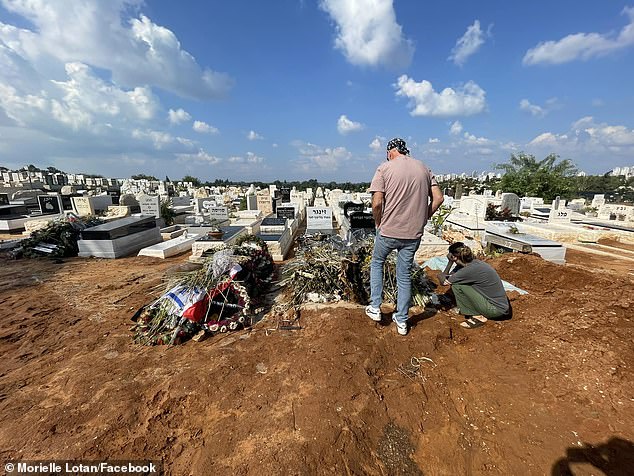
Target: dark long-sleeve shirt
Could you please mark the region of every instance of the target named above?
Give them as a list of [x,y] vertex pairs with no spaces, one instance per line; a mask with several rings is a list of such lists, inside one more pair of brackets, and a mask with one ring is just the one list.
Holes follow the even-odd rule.
[[473,260],[472,262],[447,277],[448,281],[453,284],[459,284],[470,285],[494,305],[504,312],[508,311],[508,300],[501,279],[495,270],[488,264],[479,260]]

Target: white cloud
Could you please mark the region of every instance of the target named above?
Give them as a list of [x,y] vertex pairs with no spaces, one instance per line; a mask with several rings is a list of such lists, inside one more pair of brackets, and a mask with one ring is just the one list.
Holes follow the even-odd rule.
[[247,152],[246,157],[238,156],[233,156],[228,159],[229,163],[250,164],[259,164],[263,162],[264,158],[257,155],[251,152]]
[[56,62],[66,63],[71,62],[83,63],[109,71],[115,83],[129,88],[141,84],[156,86],[181,96],[205,99],[225,96],[234,82],[229,76],[200,66],[192,55],[185,51],[172,31],[156,24],[142,13],[136,18],[129,18],[129,12],[140,8],[143,4],[141,0],[111,0],[106,2],[95,0],[75,1],[71,3],[61,0],[3,0],[3,6],[9,11],[26,19],[34,25],[34,30],[22,29],[0,23],[0,40],[24,60],[35,65],[36,69],[54,71]]
[[466,116],[480,113],[486,108],[485,91],[474,82],[470,81],[457,89],[445,88],[439,94],[434,90],[432,84],[426,80],[416,82],[404,74],[398,78],[396,86],[397,91],[395,95],[410,98],[410,105],[414,108],[409,112],[413,116],[431,116],[435,117]]
[[324,171],[331,172],[338,169],[352,158],[352,153],[344,147],[322,147],[309,142],[295,141],[291,144],[297,148],[300,159],[297,163],[300,169],[305,172],[318,171]]
[[462,132],[463,128],[461,122],[456,120],[451,124],[450,129],[450,134],[453,135],[458,135]]
[[524,111],[529,112],[532,116],[537,117],[543,117],[548,113],[545,109],[535,104],[531,104],[529,100],[523,98],[520,102],[520,109]]
[[193,127],[192,125],[193,130],[199,133],[213,134],[217,134],[220,132],[217,128],[206,123],[205,122],[196,120],[195,122],[194,120]]
[[457,40],[456,44],[452,50],[451,54],[448,59],[452,61],[457,65],[462,66],[469,57],[477,52],[478,50],[485,41],[485,33],[480,28],[480,24],[479,20],[475,20],[473,25],[469,26],[463,36]]
[[186,154],[182,153],[177,155],[178,160],[181,162],[196,162],[208,164],[213,165],[219,164],[222,160],[221,158],[209,154],[202,149],[200,149],[198,153],[193,154],[189,153]]
[[440,141],[440,139],[436,138],[429,138],[428,141],[428,143],[439,143]]
[[171,124],[180,124],[187,121],[191,120],[191,115],[181,108],[177,109],[178,110],[169,109],[168,114],[169,120]]
[[256,132],[252,130],[251,129],[247,135],[247,139],[251,141],[256,140],[260,140],[264,139],[261,135]]
[[465,132],[463,136],[465,143],[469,145],[475,145],[479,146],[486,145],[490,145],[494,142],[484,137],[477,137],[474,135],[467,132]]
[[171,134],[162,131],[150,130],[146,130],[134,129],[132,132],[132,137],[136,139],[146,140],[149,139],[153,143],[155,148],[159,150],[163,149],[166,145],[171,144],[176,140]]
[[377,137],[375,137],[369,145],[370,149],[371,149],[376,152],[378,152],[382,147],[382,145],[380,139]]
[[630,157],[634,152],[634,130],[623,125],[612,125],[605,123],[597,123],[592,116],[586,116],[573,123],[569,131],[562,133],[544,132],[530,141],[527,145],[559,153],[563,152],[587,156],[592,155],[605,159],[605,154],[622,154]]
[[338,120],[337,125],[338,132],[342,135],[345,135],[351,132],[361,131],[364,127],[362,123],[351,121],[353,120],[348,119],[346,115],[341,115]]
[[622,13],[629,17],[629,22],[617,35],[594,33],[578,33],[569,35],[557,41],[550,41],[542,42],[527,51],[523,59],[524,65],[531,65],[543,63],[552,64],[559,64],[579,59],[586,60],[604,55],[634,45],[634,7],[625,7]]
[[354,65],[385,66],[399,68],[407,67],[410,63],[414,52],[413,42],[403,36],[402,28],[397,22],[392,0],[321,0],[320,7],[329,14],[336,25],[337,35],[335,42],[335,47],[342,51],[347,60]]

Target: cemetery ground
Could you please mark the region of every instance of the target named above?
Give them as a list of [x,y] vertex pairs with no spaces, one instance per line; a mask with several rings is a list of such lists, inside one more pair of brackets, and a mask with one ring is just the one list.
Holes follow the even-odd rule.
[[280,474],[386,475],[531,474],[631,474],[634,463],[634,315],[632,262],[598,268],[596,256],[578,250],[568,256],[569,264],[557,266],[534,255],[506,254],[490,260],[503,278],[529,294],[512,294],[513,319],[468,331],[458,326],[462,318],[448,310],[425,310],[412,318],[413,328],[405,338],[397,335],[393,325],[376,324],[365,317],[362,306],[350,304],[306,306],[299,319],[300,330],[275,330],[275,317],[269,316],[250,329],[172,347],[134,345],[130,328],[133,311],[150,301],[165,272],[183,262],[182,256],[159,261],[151,258],[35,260],[1,261],[0,274],[0,422],[0,455],[3,461],[52,458],[65,460],[140,459],[162,460],[168,475],[236,474],[245,475]]

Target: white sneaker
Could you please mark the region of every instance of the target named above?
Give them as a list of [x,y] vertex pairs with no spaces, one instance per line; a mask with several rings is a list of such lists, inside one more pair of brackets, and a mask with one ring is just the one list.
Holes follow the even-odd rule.
[[395,322],[398,334],[404,336],[408,334],[408,328],[407,324],[403,325],[401,325]]
[[381,310],[370,305],[369,305],[365,307],[365,312],[368,317],[374,321],[378,322],[381,321]]

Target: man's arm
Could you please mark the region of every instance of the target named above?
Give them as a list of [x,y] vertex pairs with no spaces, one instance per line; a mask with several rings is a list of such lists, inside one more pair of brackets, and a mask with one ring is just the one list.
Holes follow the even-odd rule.
[[431,186],[431,202],[429,206],[429,217],[431,217],[436,211],[444,201],[444,196],[438,185],[435,184]]
[[378,229],[381,223],[382,217],[383,206],[384,198],[384,192],[373,192],[372,199],[372,211],[375,222],[376,229]]

